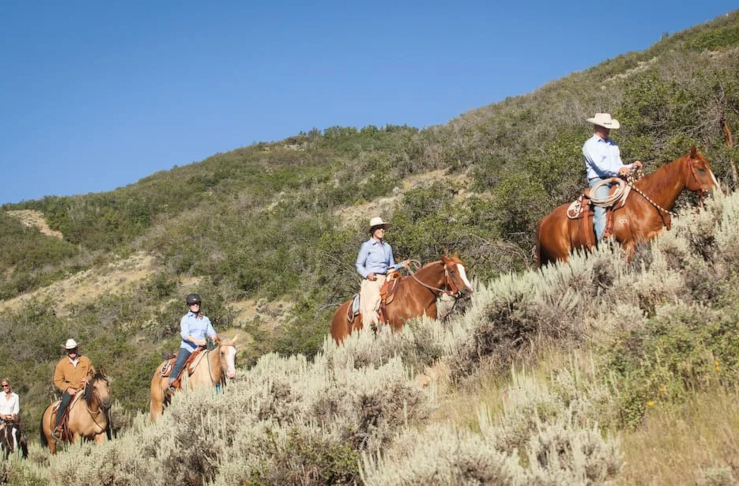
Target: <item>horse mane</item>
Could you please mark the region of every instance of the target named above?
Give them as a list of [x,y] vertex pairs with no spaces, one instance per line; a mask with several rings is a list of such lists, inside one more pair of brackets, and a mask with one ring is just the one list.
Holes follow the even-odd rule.
[[92,401],[94,396],[92,390],[93,389],[92,384],[96,381],[100,380],[109,381],[105,375],[102,371],[97,371],[93,377],[84,388],[84,398],[88,406],[92,406]]
[[670,175],[678,170],[681,164],[688,158],[690,158],[690,154],[686,154],[672,161],[665,163],[652,173],[645,176],[640,180],[636,182],[636,186],[642,189],[648,188],[651,193],[658,193],[665,189],[669,189],[674,183],[674,179],[668,175]]

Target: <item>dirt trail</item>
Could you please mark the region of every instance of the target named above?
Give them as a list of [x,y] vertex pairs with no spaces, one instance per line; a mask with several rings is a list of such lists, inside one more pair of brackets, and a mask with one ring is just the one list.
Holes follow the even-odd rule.
[[19,220],[24,226],[35,228],[40,232],[45,235],[58,238],[59,240],[63,239],[63,234],[58,231],[52,230],[48,225],[43,214],[39,211],[35,210],[14,210],[12,211],[7,211],[7,214],[12,217]]

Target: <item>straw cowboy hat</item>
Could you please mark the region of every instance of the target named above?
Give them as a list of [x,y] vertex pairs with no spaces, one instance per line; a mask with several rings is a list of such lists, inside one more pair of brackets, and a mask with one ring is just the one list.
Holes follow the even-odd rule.
[[68,350],[77,348],[80,344],[75,341],[76,340],[69,338],[64,345],[60,345],[64,348]]
[[391,228],[392,225],[383,221],[381,217],[372,217],[369,223],[368,232],[372,233],[373,229],[377,227],[382,227],[387,230],[387,229]]
[[587,122],[610,129],[619,129],[620,125],[619,121],[611,117],[610,113],[596,113],[594,117],[586,120]]

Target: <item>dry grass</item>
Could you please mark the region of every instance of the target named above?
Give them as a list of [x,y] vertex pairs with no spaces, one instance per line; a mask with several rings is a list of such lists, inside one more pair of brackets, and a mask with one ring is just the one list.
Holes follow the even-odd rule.
[[63,239],[63,235],[60,231],[53,230],[49,227],[42,212],[35,210],[15,210],[6,212],[7,215],[17,219],[25,226],[38,229],[42,234],[60,239]]
[[48,286],[2,302],[4,309],[18,310],[28,301],[35,298],[41,299],[51,297],[58,315],[63,316],[68,313],[65,309],[70,305],[93,301],[102,294],[123,292],[134,284],[141,281],[153,274],[154,257],[141,253],[137,253],[126,259],[109,264],[103,269],[97,268],[77,273],[66,279],[54,283]]
[[[655,408],[647,415],[646,422],[635,431],[622,433],[622,450],[625,456],[626,465],[620,478],[620,485],[681,485],[696,484],[707,469],[731,469],[734,477],[739,477],[739,394],[735,392],[715,391],[707,394],[696,395],[678,411]],[[717,482],[704,484],[736,484],[732,481],[727,483]]]

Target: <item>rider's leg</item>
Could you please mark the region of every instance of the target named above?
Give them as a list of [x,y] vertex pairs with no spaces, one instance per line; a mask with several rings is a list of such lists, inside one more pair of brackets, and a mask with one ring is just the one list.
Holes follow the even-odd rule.
[[375,329],[378,323],[378,312],[380,305],[380,290],[385,280],[385,275],[377,275],[375,282],[365,279],[362,283],[360,294],[360,305],[363,323]]
[[170,387],[177,377],[191,353],[190,351],[184,348],[179,348],[176,360],[170,375],[169,380]]
[[62,397],[60,405],[57,411],[54,429],[55,431],[59,427],[62,417],[66,409],[69,405],[72,400],[73,396],[69,394],[69,393],[65,391]]
[[[595,206],[594,209],[594,227],[596,235],[596,241],[600,241],[602,239],[606,226],[606,208]],[[591,193],[591,197],[599,199],[606,199],[610,193],[610,185],[602,185],[595,193]],[[596,178],[589,181],[589,185],[591,189],[598,183],[599,183],[603,180],[599,178]]]

